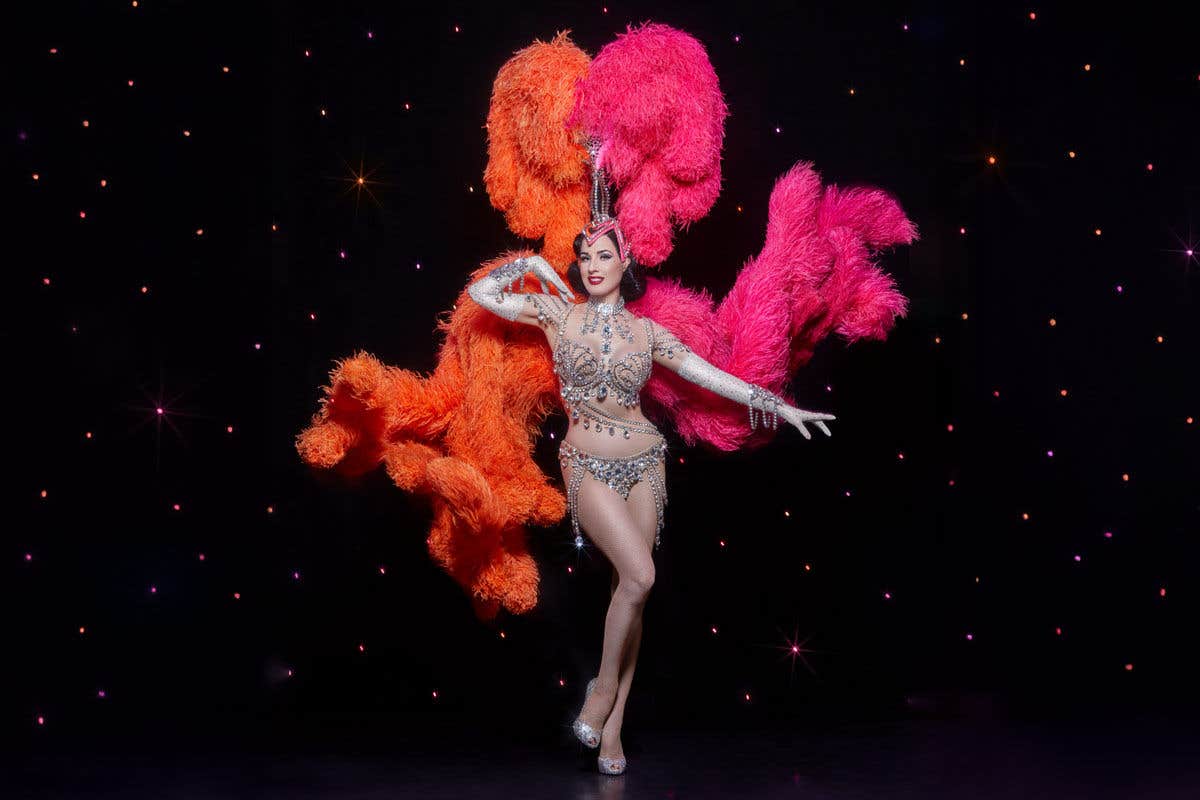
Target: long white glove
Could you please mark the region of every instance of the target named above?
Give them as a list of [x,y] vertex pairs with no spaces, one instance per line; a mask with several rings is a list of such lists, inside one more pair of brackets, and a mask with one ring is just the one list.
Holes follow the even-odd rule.
[[755,430],[759,421],[766,427],[778,428],[777,416],[781,416],[800,430],[808,440],[811,436],[803,422],[810,421],[827,435],[832,435],[823,421],[836,419],[835,415],[804,410],[790,405],[779,396],[758,385],[747,382],[716,367],[698,355],[665,328],[656,324],[656,334],[653,353],[667,357],[666,365],[686,380],[748,407],[750,427]]
[[574,293],[548,262],[538,255],[519,258],[495,268],[486,275],[468,286],[468,294],[481,306],[510,321],[516,320],[529,301],[538,305],[539,317],[546,311],[538,302],[539,296],[533,293],[517,293],[509,290],[519,276],[522,290],[526,273],[532,272],[540,284],[546,297],[553,298],[545,281],[552,283],[563,297],[574,299]]

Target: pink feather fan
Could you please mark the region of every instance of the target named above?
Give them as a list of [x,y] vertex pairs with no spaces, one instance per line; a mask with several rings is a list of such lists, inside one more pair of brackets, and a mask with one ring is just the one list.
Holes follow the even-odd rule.
[[602,140],[599,162],[617,189],[616,215],[638,261],[649,268],[661,264],[673,250],[673,225],[685,227],[709,212],[720,193],[724,121],[729,112],[713,67],[702,44],[691,35],[660,23],[647,23],[636,29],[632,27],[602,48],[576,87],[575,105],[566,123]]

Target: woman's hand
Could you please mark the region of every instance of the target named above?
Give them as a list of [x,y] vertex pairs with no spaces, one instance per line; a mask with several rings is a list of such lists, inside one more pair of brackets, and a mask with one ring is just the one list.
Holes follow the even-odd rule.
[[533,255],[524,259],[525,264],[537,279],[545,294],[550,294],[546,281],[550,281],[559,291],[560,296],[573,301],[575,296],[567,284],[548,262],[539,255]]
[[812,439],[811,435],[803,423],[811,422],[828,436],[832,435],[823,421],[836,419],[835,415],[819,412],[810,411],[790,406],[781,406],[777,413],[800,430],[806,439]]

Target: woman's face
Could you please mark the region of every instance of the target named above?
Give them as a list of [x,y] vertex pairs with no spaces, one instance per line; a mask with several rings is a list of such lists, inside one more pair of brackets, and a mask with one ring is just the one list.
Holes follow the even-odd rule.
[[590,247],[585,240],[582,244],[578,259],[581,278],[589,294],[604,302],[613,302],[619,294],[620,282],[627,262],[620,261],[617,256],[617,250],[610,235],[603,235]]

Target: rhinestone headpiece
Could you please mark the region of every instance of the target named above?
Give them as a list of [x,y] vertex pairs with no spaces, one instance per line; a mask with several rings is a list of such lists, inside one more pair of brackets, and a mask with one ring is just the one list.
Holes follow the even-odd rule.
[[582,231],[589,246],[594,245],[597,239],[612,230],[617,240],[620,260],[624,260],[629,256],[630,248],[616,218],[610,215],[611,201],[605,173],[599,165],[600,140],[596,137],[589,137],[586,142],[592,174],[591,207],[591,221],[585,225]]

